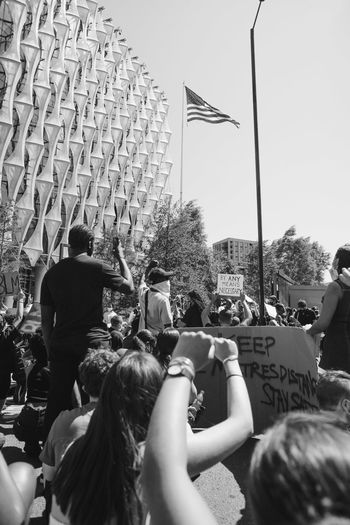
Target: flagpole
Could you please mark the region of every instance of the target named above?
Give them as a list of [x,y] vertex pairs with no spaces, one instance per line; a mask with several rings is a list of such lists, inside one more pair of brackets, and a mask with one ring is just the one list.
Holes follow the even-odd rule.
[[181,143],[181,162],[180,183],[180,209],[182,209],[183,203],[183,158],[184,138],[184,108],[185,88],[185,82],[183,82],[182,91],[182,122]]
[[253,110],[254,118],[255,159],[256,175],[257,216],[258,228],[258,248],[259,270],[260,305],[260,313],[259,318],[260,325],[266,325],[265,314],[264,282],[263,253],[263,244],[262,221],[261,189],[260,178],[259,140],[258,131],[257,99],[256,88],[255,56],[254,30],[262,3],[265,0],[259,0],[259,6],[255,18],[254,23],[250,31],[251,57],[252,81]]

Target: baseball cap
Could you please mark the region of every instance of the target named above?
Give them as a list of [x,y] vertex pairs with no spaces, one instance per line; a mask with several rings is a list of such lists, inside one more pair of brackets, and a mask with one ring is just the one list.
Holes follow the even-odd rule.
[[168,272],[161,268],[157,267],[158,268],[153,268],[150,272],[148,276],[148,281],[149,279],[150,283],[155,284],[162,282],[166,280],[169,280],[170,277],[174,275],[174,272]]

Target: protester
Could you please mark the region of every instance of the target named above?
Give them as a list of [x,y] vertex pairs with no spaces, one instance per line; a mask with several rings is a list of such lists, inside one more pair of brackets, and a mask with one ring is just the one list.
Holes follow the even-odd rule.
[[[173,320],[170,304],[170,278],[174,272],[168,272],[158,267],[158,261],[151,261],[141,279],[139,290],[139,299],[141,311],[139,330],[146,329],[150,330],[155,336],[168,327],[172,326]],[[151,284],[148,288],[146,280]]]
[[307,303],[304,299],[300,299],[297,304],[298,308],[294,316],[297,321],[303,326],[305,326],[311,324],[316,320],[316,316],[315,312],[311,309],[307,307]]
[[15,372],[18,367],[16,366],[17,360],[15,345],[22,339],[17,328],[22,320],[23,316],[23,306],[25,294],[20,290],[18,297],[16,315],[11,324],[6,323],[6,315],[0,314],[0,419],[4,415],[3,411],[9,391],[11,383],[11,373]]
[[324,332],[325,334],[322,343],[322,354],[319,366],[324,369],[336,369],[343,370],[350,373],[350,287],[339,278],[343,268],[350,267],[350,245],[344,245],[337,250],[332,266],[331,272],[335,280],[328,285],[324,296],[323,303],[319,319],[315,321],[307,333],[312,336]]
[[51,374],[51,384],[45,422],[47,433],[60,411],[71,408],[71,394],[74,383],[78,377],[78,366],[85,356],[88,348],[105,347],[109,346],[110,336],[106,326],[103,322],[102,297],[104,287],[124,293],[129,294],[133,291],[132,277],[124,257],[123,249],[119,243],[114,243],[114,255],[118,261],[121,275],[105,263],[92,257],[94,238],[93,232],[85,225],[81,224],[71,228],[68,239],[69,245],[69,257],[64,259],[48,270],[44,277],[41,288],[41,311],[43,336],[49,355]]
[[[173,524],[203,524],[207,525],[216,523],[206,505],[194,487],[189,476],[222,460],[240,446],[252,432],[252,417],[249,398],[238,361],[238,349],[233,341],[222,339],[214,339],[202,332],[181,334],[173,355],[173,359],[169,366],[168,374],[154,408],[148,432],[143,476],[144,488],[154,525]],[[227,381],[228,409],[228,418],[219,424],[192,436],[189,442],[186,424],[187,420],[187,408],[192,382],[196,371],[207,365],[209,353],[212,349],[215,343],[215,355],[223,364]],[[196,456],[193,466],[191,456],[194,452]],[[196,452],[190,447],[196,443]]]
[[111,321],[112,317],[116,316],[116,312],[113,309],[113,307],[111,303],[109,303],[106,308],[106,310],[103,315],[103,320],[104,322],[107,326],[109,329],[111,326]]
[[144,330],[139,330],[137,334],[138,339],[142,341],[144,343],[146,351],[153,354],[154,356],[155,349],[157,342],[157,338],[153,335],[151,331],[146,329],[142,329]]
[[103,382],[109,370],[120,359],[115,353],[108,350],[91,350],[80,365],[79,370],[80,379],[84,389],[89,397],[89,401],[86,405],[67,411],[61,412],[53,424],[40,457],[43,464],[43,473],[46,491],[47,508],[46,508],[48,514],[51,508],[51,492],[50,485],[56,471],[64,453],[69,444],[81,436],[85,434],[92,415],[97,403],[102,388]]
[[350,476],[350,435],[347,429],[347,424],[334,413],[312,413],[290,412],[267,431],[255,448],[250,466],[249,497],[251,502],[256,525],[267,525],[274,524],[285,525],[290,524],[307,525],[319,523],[323,520],[331,517],[335,519],[350,518],[349,482]]
[[43,441],[45,435],[44,430],[44,418],[50,385],[50,372],[48,368],[47,355],[46,350],[42,336],[38,334],[34,334],[29,342],[29,349],[34,360],[34,365],[29,373],[27,380],[27,396],[26,403],[22,410],[15,420],[13,427],[14,434],[20,441],[24,441],[24,452],[31,457],[37,458],[42,450],[39,442]]
[[96,407],[85,435],[76,440],[67,451],[59,468],[53,484],[53,497],[52,516],[59,522],[80,525],[91,525],[112,523],[140,523],[144,511],[139,477],[143,454],[142,443],[145,439],[149,420],[156,398],[161,387],[163,375],[161,367],[153,356],[145,352],[129,351],[112,367],[107,375]]
[[347,420],[350,425],[350,374],[339,370],[330,370],[320,375],[316,387],[316,393],[320,408],[320,409],[334,411]]
[[193,290],[187,294],[190,304],[185,313],[183,317],[177,320],[177,327],[203,327],[201,315],[205,307],[203,300],[197,291]]
[[162,333],[158,334],[157,341],[157,345],[155,350],[157,359],[165,371],[167,369],[170,362],[173,351],[178,341],[180,335],[178,331],[174,328],[166,328]]

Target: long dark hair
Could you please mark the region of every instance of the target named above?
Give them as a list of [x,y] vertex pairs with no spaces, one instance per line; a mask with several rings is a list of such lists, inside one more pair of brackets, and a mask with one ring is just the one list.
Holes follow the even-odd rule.
[[136,485],[142,462],[139,443],[145,440],[151,413],[161,387],[163,374],[160,365],[151,354],[129,351],[111,368],[106,377],[99,400],[85,435],[77,440],[67,451],[59,467],[53,483],[53,492],[63,513],[68,514],[71,523],[75,525],[89,525],[106,524],[111,518],[116,518],[118,525],[128,525],[141,522],[142,510],[137,491]]

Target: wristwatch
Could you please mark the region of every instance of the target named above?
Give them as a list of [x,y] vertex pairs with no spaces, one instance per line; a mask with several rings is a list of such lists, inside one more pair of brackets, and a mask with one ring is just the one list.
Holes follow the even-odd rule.
[[182,358],[176,358],[170,362],[168,367],[167,374],[172,377],[183,376],[187,377],[192,382],[195,376],[195,371],[191,360],[184,357]]

